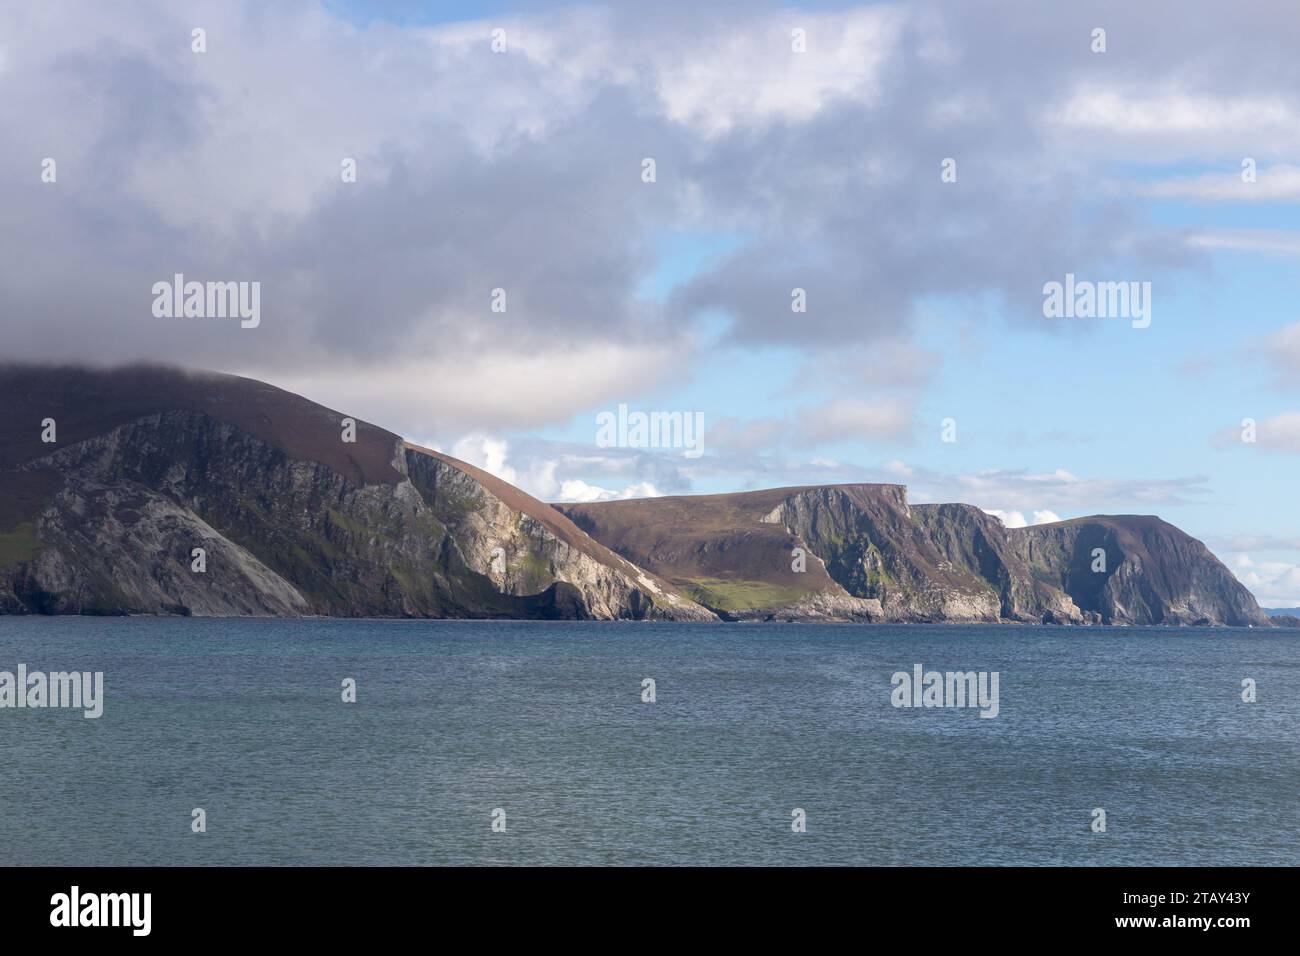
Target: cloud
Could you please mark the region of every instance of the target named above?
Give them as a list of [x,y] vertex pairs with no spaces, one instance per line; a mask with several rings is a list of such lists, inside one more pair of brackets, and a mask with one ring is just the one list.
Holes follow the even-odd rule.
[[913,411],[899,399],[888,397],[873,401],[844,399],[832,399],[813,407],[801,409],[798,413],[792,440],[796,446],[809,446],[846,441],[861,442],[902,439],[910,436],[913,426]]
[[[915,415],[911,397],[883,393],[870,399],[828,399],[814,404],[795,407],[787,416],[768,416],[745,420],[729,416],[709,425],[707,430],[708,444],[720,466],[725,462],[736,468],[757,467],[760,460],[777,453],[785,446],[803,449],[838,443],[864,443],[911,440]],[[817,383],[808,390],[828,385],[825,376],[809,379]],[[815,461],[827,462],[823,456]]]
[[1244,182],[1240,172],[1208,174],[1196,177],[1167,180],[1133,188],[1139,194],[1162,199],[1188,199],[1204,202],[1300,202],[1300,167],[1286,164],[1278,164],[1257,170],[1255,182]]
[[1188,234],[1186,241],[1189,248],[1202,249],[1222,249],[1284,255],[1300,255],[1300,231],[1263,229],[1218,229],[1197,231]]
[[1240,141],[1249,141],[1265,133],[1287,137],[1291,142],[1300,143],[1296,128],[1300,116],[1283,97],[1275,96],[1226,96],[1175,89],[1154,94],[1142,89],[1088,86],[1077,91],[1051,114],[1052,122],[1081,131],[1104,132],[1126,137],[1145,138],[1167,142],[1172,138],[1234,138]]
[[1254,423],[1254,443],[1243,440],[1248,431],[1246,424],[1225,427],[1214,434],[1213,443],[1219,447],[1239,446],[1246,449],[1258,448],[1267,452],[1300,453],[1300,412],[1285,412]]
[[[527,437],[512,437],[476,432],[462,435],[450,443],[448,454],[482,468],[544,501],[586,501],[690,493],[694,472],[693,462],[674,453],[640,449],[598,448],[589,445]],[[435,448],[448,447],[426,438],[416,443]]]
[[984,510],[986,513],[998,518],[1008,528],[1021,528],[1034,525],[1057,522],[1061,520],[1056,514],[1050,511],[1040,510],[1032,512],[1032,520],[1026,520],[1025,516],[1019,511]]
[[[1300,243],[1288,230],[1168,226],[1147,208],[1152,198],[1231,202],[1242,155],[1260,163],[1251,201],[1293,202],[1297,196],[1299,20],[1255,0],[1234,7],[1172,0],[1088,5],[912,2],[810,12],[770,2],[571,6],[435,26],[351,22],[320,4],[140,2],[133,17],[97,2],[2,6],[0,77],[0,125],[0,164],[5,224],[0,244],[5,357],[113,362],[147,358],[251,374],[413,437],[424,437],[547,500],[577,500],[832,481],[907,482],[913,501],[965,501],[1028,524],[1108,510],[1154,511],[1207,498],[1207,477],[1080,475],[1061,469],[958,471],[909,460],[857,465],[860,446],[906,444],[934,383],[976,386],[962,360],[982,348],[992,360],[1009,336],[1063,334],[1041,318],[1042,283],[1075,274],[1194,275],[1216,250],[1294,255]],[[781,411],[747,420],[733,405],[709,412],[704,458],[583,444],[584,419],[624,401],[637,407],[690,383],[710,402],[708,375],[733,349],[754,357],[779,346],[789,377]],[[149,311],[151,284],[181,271],[191,278],[261,281],[264,321],[254,332],[212,320],[156,320]],[[1295,326],[1269,340],[1280,384],[1300,382]],[[1297,451],[1300,426],[1282,414],[1260,426],[1261,446]],[[699,236],[729,236],[724,253],[683,254]],[[1110,53],[1092,55],[1087,40],[1099,21],[1109,29]],[[1026,424],[1025,444],[1080,439]],[[1153,181],[1152,163],[1213,174]],[[209,53],[193,55],[187,39],[196,22],[208,29]],[[550,425],[576,440],[556,443],[519,435]],[[39,182],[39,158],[58,158],[58,183]],[[507,53],[491,52],[488,29],[506,29]],[[940,161],[956,159],[957,182],[940,182]],[[357,160],[357,183],[340,181],[343,158]],[[793,29],[806,30],[807,53],[790,49]],[[806,291],[807,312],[791,311],[792,289]],[[655,183],[640,180],[645,157],[657,161]],[[491,310],[493,289],[505,290],[507,311]],[[667,271],[662,295],[642,291]]]
[[[1034,322],[1043,280],[1124,254],[1150,258],[1152,270],[1197,262],[1179,235],[1124,214],[1086,215],[1078,170],[1043,112],[1063,101],[1067,120],[1087,125],[1115,101],[1078,101],[1081,78],[1095,73],[1095,62],[1054,51],[1061,29],[1087,30],[1083,13],[1047,19],[1029,3],[997,18],[979,9],[923,3],[812,12],[749,4],[645,10],[557,7],[544,13],[420,28],[373,21],[364,30],[316,5],[150,3],[128,20],[101,3],[62,4],[37,18],[11,6],[0,12],[0,34],[25,36],[7,55],[5,83],[28,94],[0,99],[0,135],[59,158],[58,184],[40,184],[29,150],[0,154],[8,236],[0,258],[9,357],[109,361],[149,358],[296,379],[364,374],[404,395],[403,371],[421,366],[427,382],[453,377],[484,349],[495,363],[675,342],[690,356],[706,346],[690,333],[721,313],[734,344],[787,343],[817,362],[875,352],[879,374],[923,385],[928,364],[909,328],[918,302],[932,295],[1005,300],[1010,313]],[[210,320],[159,321],[149,313],[149,288],[179,271],[193,278],[261,281],[264,321],[254,333]],[[675,287],[663,304],[638,295],[661,255],[652,238],[661,229],[732,231],[740,243]],[[1232,19],[1268,52],[1223,63],[1232,83],[1284,49],[1281,38]],[[1146,29],[1181,8],[1157,3],[1153,12],[1113,11],[1114,33]],[[523,420],[486,399],[478,428]],[[532,405],[547,422],[571,415],[575,398]],[[209,53],[192,54],[187,40],[196,17],[207,26]],[[1157,38],[1149,73],[1168,71],[1174,53]],[[1215,114],[1227,122],[1252,104],[1235,92]],[[958,156],[959,183],[939,183],[939,160]],[[790,313],[790,290],[807,289],[808,313]],[[488,28],[506,29],[507,53],[491,52]],[[473,402],[446,402],[452,420],[473,417]],[[357,159],[357,183],[340,182],[342,158]],[[656,183],[639,180],[644,156],[658,161]],[[507,313],[489,311],[494,288],[508,293]],[[790,49],[793,29],[806,30],[807,53]]]
[[773,417],[743,420],[728,415],[708,427],[708,439],[712,450],[722,456],[745,459],[779,446],[787,440],[791,426],[789,420]]
[[1128,479],[1080,477],[1063,468],[1048,472],[998,469],[954,474],[916,467],[909,481],[909,497],[915,502],[962,502],[976,505],[990,512],[1031,513],[1035,524],[1059,520],[1058,513],[1078,516],[1108,511],[1136,511],[1148,513],[1171,506],[1195,503],[1209,493],[1208,480],[1205,476],[1178,478]]
[[1300,388],[1300,320],[1282,328],[1269,336],[1253,350],[1258,354],[1262,354],[1272,366],[1275,374],[1275,384],[1283,388]]
[[[624,344],[599,341],[565,350],[541,349],[526,355],[488,345],[455,350],[453,362],[444,358],[394,357],[378,387],[364,364],[324,364],[319,369],[277,375],[272,364],[261,362],[243,371],[332,407],[340,408],[405,435],[451,435],[462,429],[534,428],[546,423],[566,420],[583,410],[627,401],[641,389],[678,382],[685,371],[677,343]],[[596,428],[593,416],[591,430],[594,439]]]
[[1293,551],[1300,552],[1300,537],[1289,537],[1270,534],[1240,534],[1216,539],[1214,545],[1216,551],[1264,552],[1275,551]]
[[658,497],[663,495],[649,482],[640,482],[630,485],[619,491],[611,490],[588,484],[584,481],[576,479],[563,482],[558,500],[562,502],[588,502],[637,498]]
[[882,338],[866,347],[846,343],[840,348],[804,361],[781,394],[792,397],[801,397],[814,388],[837,391],[859,391],[865,386],[912,392],[923,388],[930,383],[942,367],[943,357],[940,352],[900,339]]
[[[896,52],[905,17],[899,8],[883,6],[818,14],[805,11],[757,12],[746,18],[743,28],[737,22],[719,23],[720,32],[697,29],[678,35],[677,42],[660,47],[652,56],[652,71],[667,116],[716,138],[738,126],[758,127],[776,122],[803,123],[836,100],[871,104],[881,96],[882,70]],[[794,30],[802,31],[804,52],[795,52]]]
[[1239,581],[1249,589],[1264,607],[1300,607],[1300,566],[1286,562],[1270,561],[1256,561],[1247,554],[1239,554],[1232,563],[1231,568]]
[[556,477],[558,462],[543,460],[530,460],[517,467],[508,462],[509,442],[499,438],[481,435],[470,435],[462,438],[453,445],[449,453],[453,457],[477,466],[511,484],[543,500],[551,499],[562,486]]

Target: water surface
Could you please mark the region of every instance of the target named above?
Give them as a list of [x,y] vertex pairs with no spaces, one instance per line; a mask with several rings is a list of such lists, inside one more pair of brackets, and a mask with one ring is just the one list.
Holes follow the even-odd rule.
[[[1007,627],[39,618],[0,618],[0,670],[103,670],[105,714],[89,721],[78,711],[0,710],[0,852],[8,865],[206,864],[1300,864],[1300,632],[1292,630]],[[1000,714],[983,720],[975,709],[895,709],[889,677],[918,663],[928,669],[999,671]],[[207,833],[190,832],[194,807],[207,810]],[[341,680],[357,680],[358,702],[341,702]],[[1258,682],[1258,702],[1240,700],[1245,676]],[[807,811],[807,833],[791,832],[792,809]],[[1106,834],[1088,828],[1097,806],[1107,812]],[[642,680],[656,680],[657,702],[642,703]],[[506,833],[491,832],[491,813],[506,813]]]

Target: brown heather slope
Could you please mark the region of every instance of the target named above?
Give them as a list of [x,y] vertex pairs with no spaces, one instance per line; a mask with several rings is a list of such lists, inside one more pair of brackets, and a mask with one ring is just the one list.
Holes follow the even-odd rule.
[[[0,396],[7,413],[0,422],[0,613],[140,613],[464,617],[713,619],[713,615],[596,543],[543,503],[465,463],[410,446],[391,432],[357,420],[355,444],[342,441],[342,413],[248,378],[147,366],[111,370],[0,365]],[[42,419],[57,423],[57,442],[41,442]],[[192,548],[208,552],[205,572],[191,570]]]
[[[852,619],[937,620],[998,620],[998,601],[990,585],[947,560],[909,510],[903,485],[848,484],[827,486],[793,487],[721,495],[685,496],[558,506],[593,536],[633,562],[648,567],[719,613],[745,618],[797,619],[826,617],[825,603],[839,602],[843,617]],[[804,550],[807,570],[798,573],[791,568],[795,548]]]
[[161,366],[139,365],[103,370],[63,366],[0,365],[0,405],[7,413],[0,421],[0,470],[50,454],[51,446],[41,443],[40,421],[46,417],[57,420],[58,446],[70,445],[149,415],[180,410],[203,414],[271,444],[293,459],[316,461],[356,484],[396,483],[402,478],[392,464],[393,447],[400,439],[394,434],[358,419],[355,443],[344,444],[340,438],[344,414],[319,405],[297,395],[253,379],[206,371],[191,371]]
[[769,492],[611,501],[597,505],[555,505],[557,509],[572,518],[579,527],[623,557],[661,576],[708,608],[728,616],[792,605],[826,592],[842,592],[816,559],[807,560],[805,573],[792,572],[793,551],[800,543],[787,528],[761,520],[790,489],[775,489]]

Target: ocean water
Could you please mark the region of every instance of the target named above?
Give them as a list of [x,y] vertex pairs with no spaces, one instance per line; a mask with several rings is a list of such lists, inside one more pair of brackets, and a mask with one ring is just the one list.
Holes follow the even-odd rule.
[[[142,619],[0,618],[0,670],[103,670],[105,710],[97,721],[70,710],[0,709],[0,861],[7,865],[254,864],[732,864],[1027,865],[1300,864],[1300,631],[1014,627]],[[999,715],[981,719],[978,709],[894,708],[890,676],[920,663],[927,669],[999,672]],[[206,809],[207,833],[191,833],[191,810]],[[357,680],[357,702],[341,701],[341,681]],[[1091,832],[1093,808],[1106,810],[1106,833]],[[1258,701],[1240,700],[1245,677],[1257,681]],[[656,702],[641,702],[645,677],[656,682]],[[806,833],[790,828],[795,807],[806,812]],[[492,832],[492,812],[505,810],[505,832]]]

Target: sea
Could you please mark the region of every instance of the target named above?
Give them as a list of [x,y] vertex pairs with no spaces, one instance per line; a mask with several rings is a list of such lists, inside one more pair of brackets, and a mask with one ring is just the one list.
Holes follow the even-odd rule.
[[[926,625],[743,624],[0,617],[0,672],[103,672],[102,715],[71,708],[0,707],[0,863],[7,865],[1157,865],[1300,865],[1300,630]],[[997,706],[927,706],[901,683],[920,672],[997,674]]]

